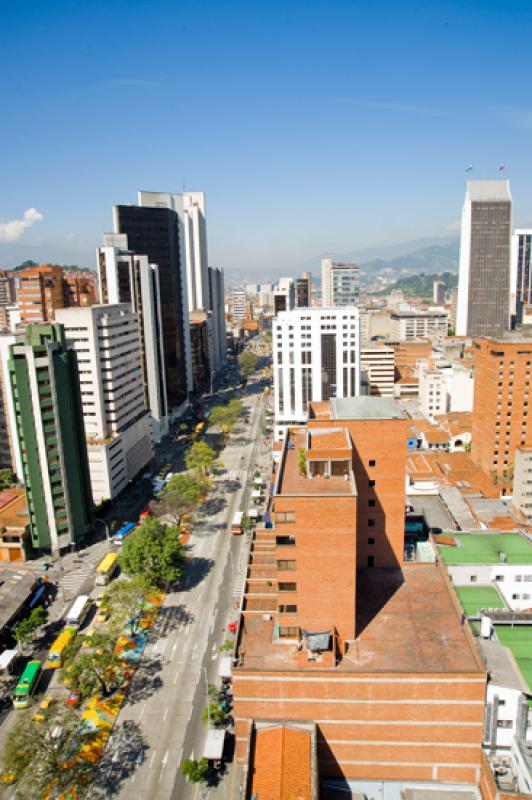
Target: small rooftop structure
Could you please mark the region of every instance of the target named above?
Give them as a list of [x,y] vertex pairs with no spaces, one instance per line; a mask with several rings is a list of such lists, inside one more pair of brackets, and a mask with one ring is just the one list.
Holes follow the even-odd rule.
[[440,546],[439,551],[442,559],[446,565],[461,564],[496,564],[500,563],[517,564],[532,564],[532,542],[519,533],[489,534],[475,533],[471,534],[454,534],[458,547],[449,548]]
[[17,571],[5,569],[0,569],[0,630],[3,630],[16,615],[26,601],[32,590],[35,580],[31,573],[22,570]]
[[331,419],[337,420],[392,419],[403,418],[402,410],[396,401],[390,398],[371,396],[363,396],[351,398],[333,398],[330,402],[330,409]]
[[253,732],[249,760],[249,776],[247,800],[314,800],[318,797],[316,758],[315,752],[316,744],[315,724],[300,725],[286,724],[257,723]]
[[466,198],[473,202],[501,202],[505,201],[509,202],[511,199],[509,184],[509,180],[475,180],[467,182]]
[[507,648],[502,645],[500,641],[487,639],[481,637],[477,639],[477,643],[486,663],[492,682],[505,688],[526,692],[528,689],[513,659],[510,655]]

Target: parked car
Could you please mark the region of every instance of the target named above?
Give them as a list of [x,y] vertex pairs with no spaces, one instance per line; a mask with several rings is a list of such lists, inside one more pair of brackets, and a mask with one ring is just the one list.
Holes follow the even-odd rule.
[[71,690],[67,697],[66,704],[70,706],[76,706],[80,704],[81,700],[81,693],[76,690]]
[[44,721],[47,715],[47,712],[51,705],[55,702],[55,697],[48,695],[39,703],[37,712],[33,716],[33,721]]

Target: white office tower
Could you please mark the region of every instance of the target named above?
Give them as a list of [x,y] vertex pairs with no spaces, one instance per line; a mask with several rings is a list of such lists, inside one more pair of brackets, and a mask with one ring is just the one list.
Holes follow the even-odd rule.
[[468,181],[464,205],[462,212],[456,334],[460,336],[502,336],[509,328],[510,306],[510,256],[512,200],[508,180],[487,180],[483,181]]
[[66,339],[77,355],[83,417],[86,437],[93,498],[95,504],[118,495],[139,472],[150,462],[154,455],[148,410],[146,406],[142,373],[140,337],[138,319],[127,304],[118,304],[56,310],[56,321],[64,326]]
[[232,293],[232,298],[233,320],[236,321],[243,321],[246,317],[247,303],[245,290],[241,289],[234,289]]
[[303,423],[307,418],[309,402],[314,401],[324,401],[334,397],[354,397],[360,395],[360,353],[359,312],[357,308],[326,308],[316,307],[297,309],[281,313],[273,322],[272,336],[275,401],[275,433],[277,440],[283,437],[287,424]]
[[126,234],[104,234],[104,246],[97,248],[97,257],[101,303],[110,304],[128,303],[131,311],[137,314],[140,328],[141,360],[146,404],[149,409],[153,440],[158,443],[169,431],[169,416],[164,365],[163,333],[160,294],[159,270],[157,265],[148,263],[147,256],[134,253],[128,250],[128,240]]
[[524,307],[532,305],[532,229],[516,229],[512,235],[511,248],[511,268],[510,311],[515,324],[521,324],[523,320],[523,313]]
[[284,277],[279,280],[277,285],[275,288],[273,297],[274,303],[274,313],[276,316],[283,311],[289,311],[295,308],[296,302],[295,279],[288,277]]
[[357,306],[359,303],[359,267],[355,264],[351,262],[336,262],[329,258],[322,259],[321,265],[322,271],[322,307],[350,306]]

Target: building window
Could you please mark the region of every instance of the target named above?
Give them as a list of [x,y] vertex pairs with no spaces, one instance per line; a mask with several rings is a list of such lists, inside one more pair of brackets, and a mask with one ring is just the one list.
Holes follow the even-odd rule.
[[280,570],[287,571],[296,569],[296,561],[289,559],[278,559],[276,563],[277,563],[277,569]]
[[367,523],[369,528],[374,528],[375,526],[375,519],[373,519],[369,518]]
[[375,487],[376,483],[376,481],[374,480],[369,480],[368,483],[368,487],[370,488]]
[[299,639],[299,627],[290,627],[280,626],[279,629],[279,638],[295,639]]
[[374,460],[369,460],[369,467],[375,467],[376,465],[376,461]]
[[278,585],[278,591],[285,592],[293,592],[297,591],[297,586],[296,582],[279,582]]
[[497,727],[499,728],[503,728],[507,729],[512,728],[513,724],[512,720],[497,720]]
[[471,575],[470,578],[470,582],[474,583],[477,582],[477,576],[475,575]]
[[369,555],[367,559],[367,564],[368,568],[370,568],[374,567],[375,558],[373,555]]
[[276,538],[276,546],[294,546],[296,543],[295,537],[287,535],[277,535]]
[[375,543],[375,538],[370,537],[367,541],[368,545],[374,545]]
[[296,614],[297,612],[297,605],[291,604],[287,605],[279,605],[278,609],[279,613],[290,614]]
[[495,577],[495,581],[499,581],[499,582],[504,580],[504,576],[502,575],[496,575]]
[[275,513],[275,520],[276,524],[279,523],[295,523],[295,511],[280,511]]
[[376,503],[375,499],[369,499],[368,502],[368,507],[375,507]]

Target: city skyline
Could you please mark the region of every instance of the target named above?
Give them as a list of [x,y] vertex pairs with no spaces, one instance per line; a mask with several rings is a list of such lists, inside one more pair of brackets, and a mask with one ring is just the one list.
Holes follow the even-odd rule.
[[[457,233],[468,164],[474,164],[474,179],[497,179],[501,165],[512,184],[517,228],[532,222],[532,202],[527,193],[532,164],[528,146],[532,115],[523,100],[527,91],[526,34],[532,15],[525,3],[470,3],[467,10],[452,2],[435,9],[383,2],[374,7],[338,3],[327,10],[325,4],[226,4],[180,4],[179,13],[162,2],[132,8],[121,2],[74,9],[58,1],[43,7],[31,2],[23,10],[11,3],[3,12],[5,85],[24,86],[24,92],[6,91],[3,109],[10,122],[0,133],[5,159],[0,207],[0,266],[13,266],[15,252],[38,261],[39,249],[54,248],[77,254],[83,266],[95,267],[94,253],[103,232],[112,230],[110,206],[135,202],[138,189],[174,192],[205,191],[209,208],[209,252],[211,264],[251,273],[292,267],[314,256],[337,255],[355,248],[388,245],[420,237]],[[19,42],[24,36],[24,58],[20,59]],[[467,70],[475,62],[484,68]]]

